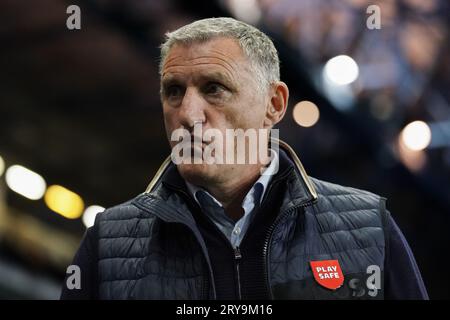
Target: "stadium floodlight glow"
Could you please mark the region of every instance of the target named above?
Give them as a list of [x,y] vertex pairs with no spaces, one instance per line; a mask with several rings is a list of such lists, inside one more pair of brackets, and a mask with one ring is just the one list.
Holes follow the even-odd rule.
[[298,103],[294,106],[293,111],[293,118],[297,124],[303,127],[310,127],[316,124],[320,117],[320,113],[318,108],[313,102],[304,100]]
[[333,83],[337,85],[346,85],[351,83],[355,81],[359,74],[359,68],[356,62],[350,57],[346,55],[340,55],[331,59],[326,63],[323,71],[326,78]]
[[431,131],[429,125],[422,121],[415,121],[410,123],[402,130],[401,135],[401,139],[404,145],[409,149],[415,151],[419,151],[424,149],[428,147],[431,141]]
[[46,183],[42,176],[22,166],[18,165],[13,165],[6,170],[6,183],[10,189],[19,194],[31,200],[36,200],[40,199],[44,195],[46,188]]
[[257,24],[260,19],[262,14],[261,9],[257,0],[227,0],[228,5],[230,10],[234,16],[238,19],[246,22],[252,24]]
[[2,157],[0,155],[0,177],[3,175],[5,167],[5,163]]
[[106,208],[96,205],[92,205],[88,207],[87,207],[84,212],[82,218],[82,220],[87,229],[88,228],[94,225],[96,215],[99,213],[104,211],[105,209]]
[[84,203],[81,197],[77,194],[61,186],[57,185],[51,185],[47,190],[44,197],[45,202],[50,209],[55,212],[69,219],[76,219],[80,217],[83,211],[84,207]]

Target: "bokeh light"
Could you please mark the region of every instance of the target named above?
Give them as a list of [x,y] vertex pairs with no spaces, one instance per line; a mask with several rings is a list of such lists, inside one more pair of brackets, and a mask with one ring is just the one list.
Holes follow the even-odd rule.
[[53,185],[48,188],[44,198],[45,202],[50,209],[55,212],[69,219],[75,219],[80,217],[83,211],[84,207],[84,203],[81,197],[77,194],[61,186],[57,185]]
[[15,192],[31,200],[36,200],[40,199],[44,195],[46,187],[46,183],[42,176],[22,166],[18,165],[13,165],[7,169],[6,174],[6,182],[9,188]]
[[355,81],[359,74],[359,69],[357,63],[350,57],[346,55],[339,55],[329,60],[325,65],[324,70],[324,74],[326,78],[335,84],[340,85],[346,85],[351,83]]
[[313,102],[304,100],[298,103],[294,106],[293,111],[293,117],[296,123],[301,126],[306,127],[310,127],[314,125],[318,122],[320,115],[319,109]]
[[431,131],[429,126],[425,122],[421,121],[415,121],[410,123],[402,130],[401,135],[401,139],[405,146],[411,150],[416,151],[422,150],[426,148],[430,144],[431,138]]
[[88,207],[87,207],[84,212],[82,218],[83,224],[88,228],[94,225],[96,215],[99,213],[104,211],[105,209],[106,208],[96,205],[92,205]]

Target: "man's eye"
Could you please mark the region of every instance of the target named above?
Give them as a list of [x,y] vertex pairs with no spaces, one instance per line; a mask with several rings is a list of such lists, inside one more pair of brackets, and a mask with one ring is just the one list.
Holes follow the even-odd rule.
[[183,90],[181,86],[177,85],[171,85],[173,86],[169,86],[166,90],[165,89],[166,93],[165,95],[168,97],[179,97],[183,95]]
[[227,89],[222,85],[218,83],[211,83],[206,86],[205,91],[206,94],[215,95],[219,94]]

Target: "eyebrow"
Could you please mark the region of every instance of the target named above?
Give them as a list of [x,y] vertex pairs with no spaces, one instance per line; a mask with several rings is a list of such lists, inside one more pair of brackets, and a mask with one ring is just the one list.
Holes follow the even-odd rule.
[[163,75],[161,78],[161,83],[171,82],[175,81],[179,81],[178,80],[180,77],[175,74],[170,73],[167,75]]

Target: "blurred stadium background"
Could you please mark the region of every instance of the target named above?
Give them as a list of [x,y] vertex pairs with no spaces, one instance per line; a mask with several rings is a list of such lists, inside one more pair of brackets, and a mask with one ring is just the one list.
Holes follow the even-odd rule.
[[[160,103],[157,67],[160,44],[165,32],[200,18],[223,16],[233,16],[256,25],[271,36],[279,49],[282,66],[282,79],[289,85],[291,92],[289,111],[280,127],[280,136],[296,149],[310,175],[337,183],[370,190],[389,198],[389,208],[413,249],[431,298],[449,298],[450,277],[447,261],[450,250],[450,106],[449,2],[445,0],[395,0],[377,1],[355,0],[231,0],[216,1],[96,0],[77,1],[45,0],[35,1],[1,0],[0,8],[0,298],[58,299],[63,277],[84,232],[100,209],[126,201],[143,191],[169,150],[164,133]],[[66,27],[66,7],[76,3],[81,9],[81,30],[69,31]],[[381,30],[369,30],[366,26],[367,6],[375,4],[381,8]]]

